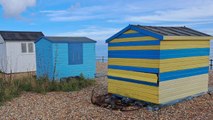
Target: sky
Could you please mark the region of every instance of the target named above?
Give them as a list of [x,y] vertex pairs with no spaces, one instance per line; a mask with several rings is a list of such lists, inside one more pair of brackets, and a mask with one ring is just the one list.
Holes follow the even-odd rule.
[[117,32],[130,24],[150,25],[155,26],[185,26],[213,35],[213,0],[0,0],[0,30],[10,30],[17,31],[15,30],[28,31],[42,31],[45,35],[50,36],[86,36],[93,39],[97,41],[96,54],[98,56],[107,56],[107,45],[105,42],[106,39],[113,35]]

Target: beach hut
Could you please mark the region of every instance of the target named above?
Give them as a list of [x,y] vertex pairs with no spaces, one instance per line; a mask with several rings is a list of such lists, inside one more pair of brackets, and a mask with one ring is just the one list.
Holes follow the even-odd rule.
[[48,37],[46,36],[41,38],[35,42],[36,46],[36,63],[37,69],[36,73],[37,77],[49,76],[47,77],[50,79],[56,79],[58,80],[65,77],[78,76],[82,74],[87,78],[94,78],[94,77],[96,70],[95,49],[95,45],[96,41],[93,40],[86,37]]
[[204,33],[185,27],[162,27],[152,26],[130,25],[106,40],[108,44],[108,92],[111,93],[148,102],[159,104],[164,104],[176,101],[178,101],[187,97],[197,95],[208,91],[209,50],[209,41],[212,37]]

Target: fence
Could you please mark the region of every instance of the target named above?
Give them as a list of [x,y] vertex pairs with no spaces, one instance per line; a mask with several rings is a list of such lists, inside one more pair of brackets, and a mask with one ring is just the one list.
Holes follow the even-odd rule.
[[96,62],[104,62],[102,63],[107,62],[108,62],[108,57],[104,56],[97,56],[96,58]]

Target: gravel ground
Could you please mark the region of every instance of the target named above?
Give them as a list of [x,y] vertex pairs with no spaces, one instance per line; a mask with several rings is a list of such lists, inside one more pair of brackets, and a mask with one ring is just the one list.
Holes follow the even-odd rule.
[[[157,120],[155,119],[165,120],[169,119],[171,120],[194,119],[211,120],[213,117],[213,96],[208,95],[204,95],[196,98],[192,100],[179,103],[175,105],[162,108],[158,111],[149,111],[144,108],[136,111],[126,112],[117,111],[113,111],[95,106],[90,102],[91,91],[95,87],[98,92],[102,94],[107,92],[107,84],[106,80],[104,77],[97,79],[97,85],[92,87],[86,88],[80,91],[74,92],[55,92],[47,93],[46,95],[33,93],[23,93],[20,97],[16,98],[9,102],[5,103],[5,105],[0,107],[0,119],[4,120],[7,119],[17,119],[21,120],[38,119],[46,120],[47,119],[55,120],[62,119],[70,119],[68,120],[77,119],[110,119],[116,119],[120,120],[125,119],[144,119]],[[99,69],[105,71],[106,71],[106,62],[104,66],[103,63]],[[210,84],[213,85],[212,79]]]

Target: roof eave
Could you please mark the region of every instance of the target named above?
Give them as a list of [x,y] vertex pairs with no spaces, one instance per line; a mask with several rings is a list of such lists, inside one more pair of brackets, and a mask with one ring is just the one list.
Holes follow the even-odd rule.
[[213,36],[163,36],[163,40],[171,40],[169,41],[176,40],[181,40],[179,41],[184,40],[209,40],[213,39]]

